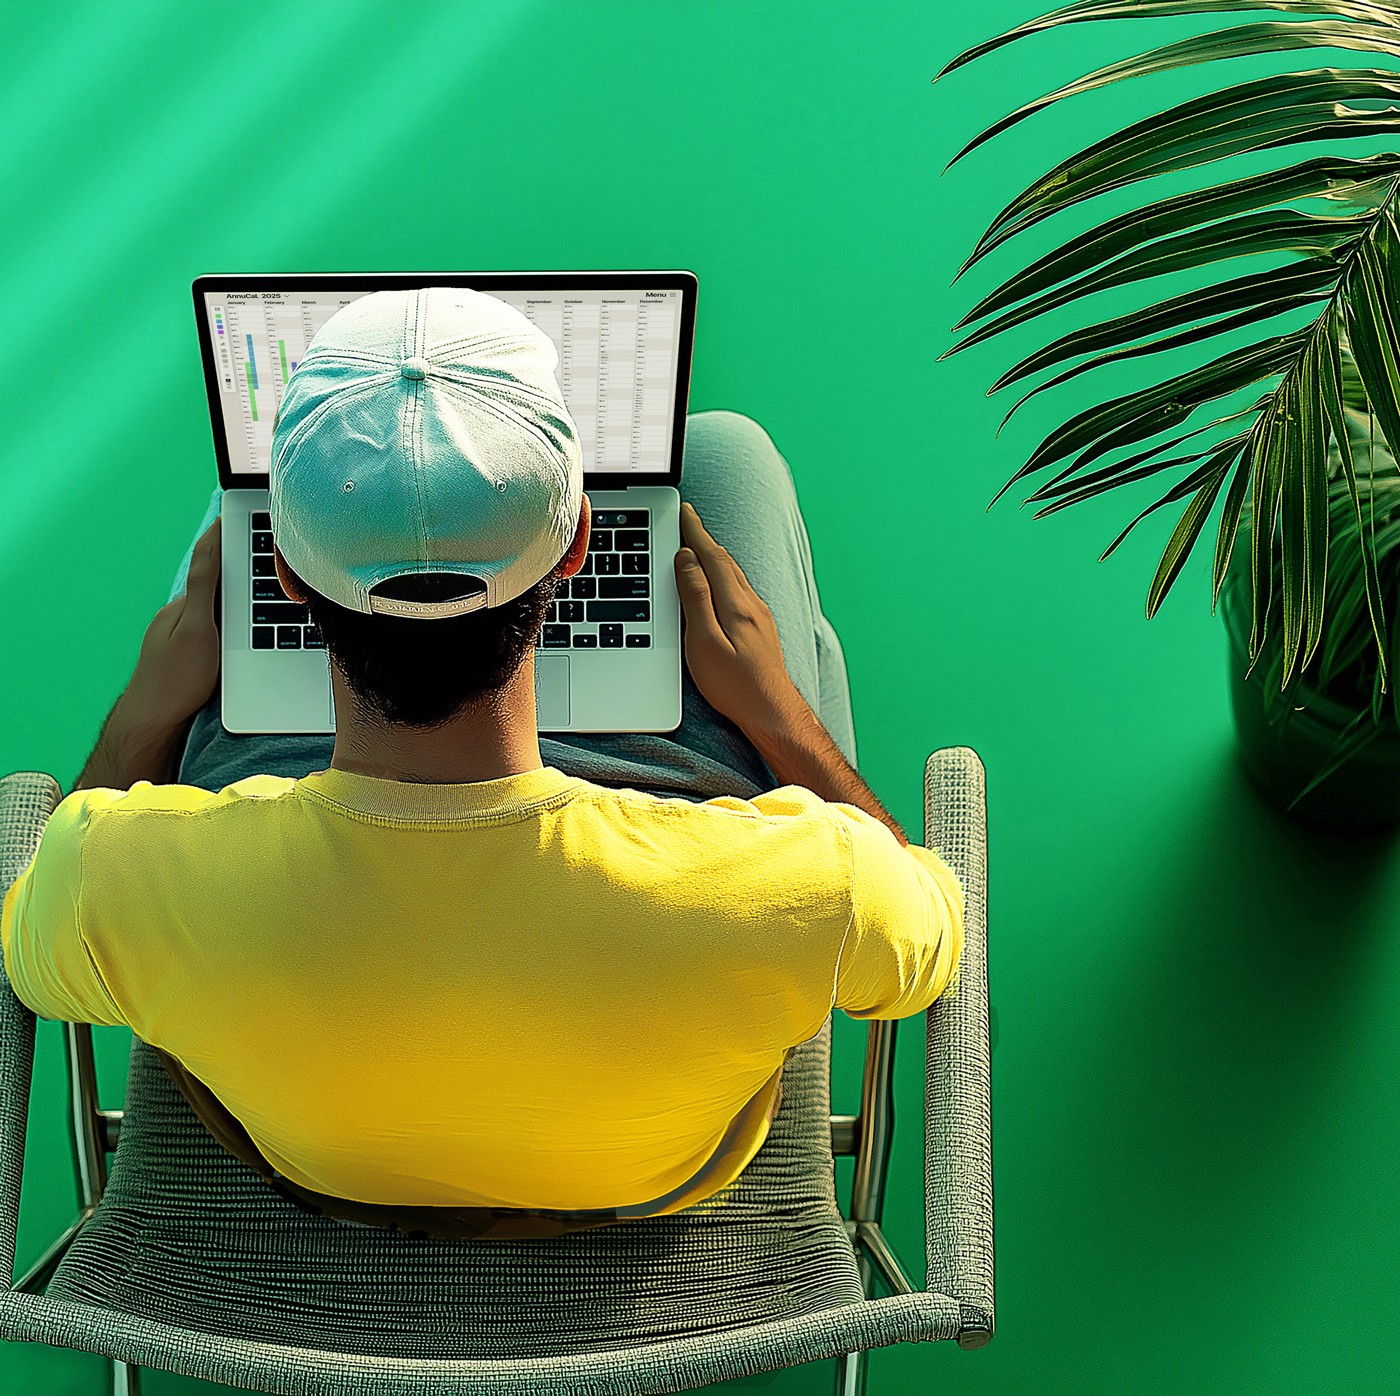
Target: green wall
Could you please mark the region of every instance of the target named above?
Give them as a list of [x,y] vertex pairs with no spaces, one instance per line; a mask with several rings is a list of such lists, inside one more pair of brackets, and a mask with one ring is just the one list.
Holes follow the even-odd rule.
[[[1393,1392],[1397,1321],[1394,1079],[1400,1066],[1400,959],[1392,936],[1399,904],[1391,843],[1309,834],[1262,805],[1235,770],[1222,624],[1210,615],[1204,558],[1195,559],[1154,621],[1143,618],[1147,582],[1173,520],[1154,514],[1104,566],[1095,558],[1153,493],[1130,493],[1034,523],[1013,490],[988,514],[986,504],[1058,417],[1132,379],[1085,380],[994,434],[1007,402],[983,397],[994,374],[1055,327],[939,364],[953,322],[977,292],[1057,236],[1053,227],[949,291],[953,274],[987,219],[1022,185],[1080,142],[1224,78],[1198,71],[1104,93],[1042,116],[940,178],[945,160],[988,120],[1096,64],[1202,26],[1198,21],[1042,37],[930,87],[930,77],[960,48],[1038,12],[1031,4],[646,3],[636,0],[391,6],[362,2],[200,7],[132,1],[6,8],[0,48],[0,373],[8,391],[0,470],[0,581],[10,662],[0,694],[0,771],[43,768],[71,787],[215,483],[189,293],[198,272],[649,266],[693,268],[701,287],[691,409],[733,408],[761,421],[793,466],[813,545],[822,599],[847,648],[863,774],[911,834],[921,829],[921,768],[934,747],[971,744],[987,763],[990,806],[998,1335],[978,1353],[945,1344],[875,1351],[871,1392],[1230,1393]],[[25,1267],[71,1214],[59,1027],[42,1023],[19,1261]],[[922,1239],[921,1019],[901,1033],[896,1156],[886,1214],[896,1247],[918,1267]],[[98,1391],[104,1363],[90,1355],[0,1344],[0,1389],[69,1393]],[[855,1109],[862,1034],[838,1014],[836,1109]],[[97,1032],[107,1104],[120,1101],[126,1034]],[[776,1394],[829,1390],[829,1363],[755,1382]],[[217,1387],[149,1373],[145,1390],[172,1396]]]

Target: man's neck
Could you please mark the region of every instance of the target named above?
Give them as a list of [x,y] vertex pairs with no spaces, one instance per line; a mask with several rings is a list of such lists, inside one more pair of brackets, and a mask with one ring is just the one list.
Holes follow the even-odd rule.
[[507,685],[471,705],[446,725],[426,731],[382,722],[374,714],[360,713],[338,668],[331,666],[336,718],[336,743],[330,767],[336,769],[383,779],[417,783],[477,783],[543,768],[538,742],[534,684],[534,656],[530,653]]

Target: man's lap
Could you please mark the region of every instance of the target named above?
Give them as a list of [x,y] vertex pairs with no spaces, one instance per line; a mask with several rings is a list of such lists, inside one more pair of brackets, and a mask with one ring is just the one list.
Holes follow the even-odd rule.
[[[799,690],[852,761],[855,753],[844,662],[836,636],[820,609],[807,536],[789,467],[762,427],[751,419],[726,410],[691,414],[687,426],[680,494],[694,506],[709,532],[732,553],[774,615],[788,670]],[[771,772],[739,728],[708,705],[683,665],[681,725],[667,734],[559,734],[538,739],[543,763],[597,784],[701,800],[728,793],[748,798],[776,784]],[[235,736],[222,728],[217,691],[192,724],[178,779],[213,791],[254,773],[299,777],[329,766],[334,748],[333,734]],[[219,514],[220,494],[216,488],[195,537]],[[193,541],[171,587],[172,599],[183,589]]]

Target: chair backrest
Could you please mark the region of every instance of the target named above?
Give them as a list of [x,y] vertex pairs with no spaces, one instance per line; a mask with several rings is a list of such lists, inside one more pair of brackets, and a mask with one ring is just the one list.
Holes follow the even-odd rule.
[[737,1182],[709,1203],[680,1213],[544,1240],[470,1242],[423,1239],[308,1215],[278,1194],[209,1135],[146,1043],[134,1040],[121,1135],[103,1199],[49,1284],[49,1295],[129,1310],[205,1331],[311,1348],[393,1357],[498,1358],[597,1351],[804,1314],[863,1300],[859,1274],[836,1200],[830,1138],[830,1017],[818,1034],[793,1052],[785,1068],[783,1099],[764,1145]]

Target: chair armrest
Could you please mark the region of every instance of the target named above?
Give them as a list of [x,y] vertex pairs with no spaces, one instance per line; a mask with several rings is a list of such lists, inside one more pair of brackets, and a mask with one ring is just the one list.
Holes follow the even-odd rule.
[[[4,1276],[4,1289],[9,1287],[15,1261],[23,1163],[35,1041],[36,1015],[16,997],[0,962],[0,1276]],[[51,776],[37,771],[21,771],[0,778],[0,896],[4,895],[33,858],[47,820],[62,798],[61,788]]]
[[958,875],[966,894],[965,943],[954,983],[927,1011],[926,1104],[926,1288],[959,1301],[963,1315],[958,1343],[965,1348],[984,1346],[993,1337],[995,1310],[992,1158],[991,1154],[991,1059],[987,965],[987,859],[985,769],[975,751],[965,746],[935,750],[927,761],[925,776],[925,846],[936,850]]

